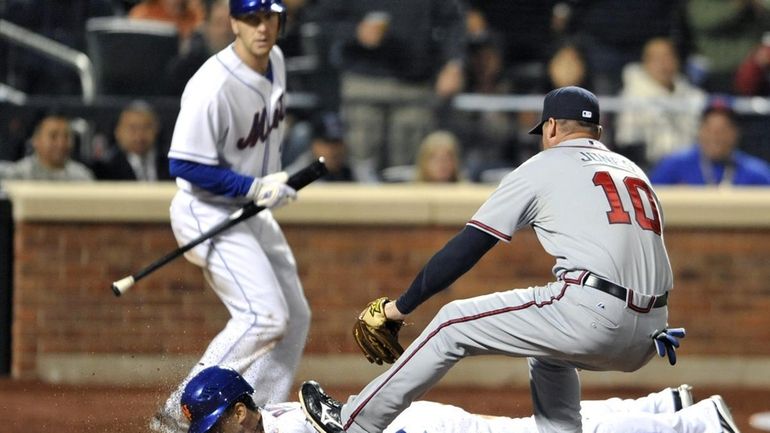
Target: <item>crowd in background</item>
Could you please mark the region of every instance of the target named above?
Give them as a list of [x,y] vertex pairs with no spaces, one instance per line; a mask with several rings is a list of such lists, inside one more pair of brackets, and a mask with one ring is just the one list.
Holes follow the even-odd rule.
[[[648,169],[654,183],[737,184],[770,185],[769,151],[755,157],[739,150],[758,135],[769,136],[767,122],[743,135],[746,124],[733,108],[734,96],[770,97],[770,0],[460,0],[383,1],[379,0],[285,0],[287,18],[279,44],[287,59],[290,91],[318,96],[314,107],[293,113],[284,153],[284,164],[295,169],[314,156],[323,155],[336,166],[326,180],[369,182],[491,182],[539,151],[539,137],[526,134],[540,114],[533,111],[453,110],[451,100],[458,93],[493,95],[542,95],[553,88],[579,84],[599,95],[623,97],[624,105],[613,115],[603,115],[604,143]],[[121,180],[168,180],[166,130],[173,128],[173,117],[162,120],[152,105],[155,96],[179,97],[189,78],[206,59],[232,42],[227,0],[0,0],[0,11],[5,19],[83,52],[89,52],[86,25],[92,18],[109,17],[164,22],[176,28],[177,48],[164,65],[154,65],[152,96],[138,95],[122,107],[108,127],[88,139],[100,140],[89,155],[70,152],[77,140],[62,113],[47,112],[27,122],[27,134],[0,137],[0,178],[23,178],[29,170],[45,173],[48,179],[63,177]],[[81,86],[74,72],[19,47],[0,43],[0,81],[30,95],[78,95]],[[126,46],[120,54],[142,56]],[[52,138],[51,127],[69,139]],[[43,150],[49,140],[57,152]]]

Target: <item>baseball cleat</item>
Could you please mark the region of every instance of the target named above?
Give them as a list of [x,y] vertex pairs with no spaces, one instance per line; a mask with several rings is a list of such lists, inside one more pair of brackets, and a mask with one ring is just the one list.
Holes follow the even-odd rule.
[[714,395],[708,398],[714,405],[716,407],[721,427],[724,433],[741,433],[735,422],[730,411],[722,397],[719,395]]
[[674,400],[675,412],[693,405],[692,386],[687,384],[683,384],[678,387],[671,389],[673,396]]
[[301,386],[299,392],[299,399],[302,409],[308,420],[318,433],[338,433],[343,431],[343,427],[341,421],[341,410],[342,404],[327,395],[316,381],[306,381]]

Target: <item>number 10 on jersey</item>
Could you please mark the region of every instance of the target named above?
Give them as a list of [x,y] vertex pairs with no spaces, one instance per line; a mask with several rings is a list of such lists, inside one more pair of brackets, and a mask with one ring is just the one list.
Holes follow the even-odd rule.
[[[661,235],[661,225],[659,212],[650,186],[643,180],[637,177],[627,176],[622,181],[624,187],[630,198],[634,209],[635,219],[637,223],[642,229],[652,231],[657,234]],[[607,213],[607,217],[610,224],[631,224],[631,218],[629,212],[625,210],[619,194],[618,187],[608,171],[599,171],[594,174],[593,179],[594,185],[599,186],[603,189],[611,209]],[[651,217],[645,211],[642,195],[648,201]]]

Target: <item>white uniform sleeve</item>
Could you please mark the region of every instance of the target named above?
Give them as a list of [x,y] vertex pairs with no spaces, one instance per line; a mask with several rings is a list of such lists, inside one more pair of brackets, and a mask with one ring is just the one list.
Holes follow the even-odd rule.
[[288,402],[269,405],[260,409],[262,417],[263,427],[265,433],[315,433],[315,429],[307,420],[298,402]]
[[211,93],[201,94],[195,93],[195,82],[191,82],[182,98],[181,107],[174,130],[169,154],[169,158],[181,159],[208,165],[220,165],[218,145],[226,134],[229,105],[215,96],[205,97]]
[[525,176],[523,166],[509,174],[503,179],[498,187],[473,216],[467,224],[483,231],[505,242],[510,242],[515,231],[532,223],[538,202],[536,192],[531,183]]

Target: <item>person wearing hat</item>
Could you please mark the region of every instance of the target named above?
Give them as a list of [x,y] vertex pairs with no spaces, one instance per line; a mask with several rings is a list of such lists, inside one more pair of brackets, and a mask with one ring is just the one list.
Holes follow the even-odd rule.
[[[181,398],[182,411],[191,423],[187,433],[315,433],[315,429],[306,418],[297,402],[274,403],[258,407],[250,396],[254,390],[235,370],[219,366],[212,366],[203,370],[189,382]],[[735,425],[734,420],[722,397],[716,394],[695,404],[691,386],[685,384],[675,388],[669,387],[640,398],[581,401],[581,415],[591,431],[612,431],[616,433],[660,432],[703,433],[713,431],[723,431],[719,424]],[[537,431],[533,417],[515,418],[474,414],[455,406],[428,401],[417,401],[411,405],[385,429],[384,433],[422,432],[429,433],[487,433],[492,432],[533,433]]]
[[294,173],[321,157],[324,157],[327,173],[319,180],[329,182],[352,182],[356,180],[347,158],[347,147],[344,140],[344,126],[341,117],[335,112],[328,111],[316,114],[311,120],[311,136],[309,149],[298,156],[285,170],[290,173]]
[[742,186],[770,186],[770,164],[762,159],[750,155],[737,149],[740,139],[740,131],[736,114],[727,104],[717,102],[704,109],[699,130],[697,143],[688,148],[671,154],[663,158],[651,171],[650,178],[654,184],[673,185],[677,184],[723,186],[729,185]]
[[[512,243],[514,232],[531,227],[546,252],[554,257],[553,280],[538,286],[503,291],[448,303],[402,354],[387,353],[387,359],[362,348],[370,361],[380,363],[395,359],[393,365],[343,405],[327,395],[313,381],[302,387],[299,400],[318,431],[359,433],[381,431],[416,398],[428,391],[452,366],[467,356],[500,355],[528,360],[535,421],[539,432],[581,432],[579,369],[630,372],[643,367],[656,352],[673,364],[677,359],[674,349],[685,330],[667,328],[667,299],[674,280],[663,238],[662,208],[644,172],[630,160],[611,151],[601,142],[600,109],[596,96],[581,87],[556,88],[545,96],[541,120],[530,132],[541,136],[541,151],[507,175],[456,236],[430,259],[406,290],[394,301],[384,297],[373,301],[359,316],[369,326],[399,329],[391,323],[401,321],[428,298],[450,286],[477,263],[497,242]],[[512,272],[510,286],[521,283]]]

